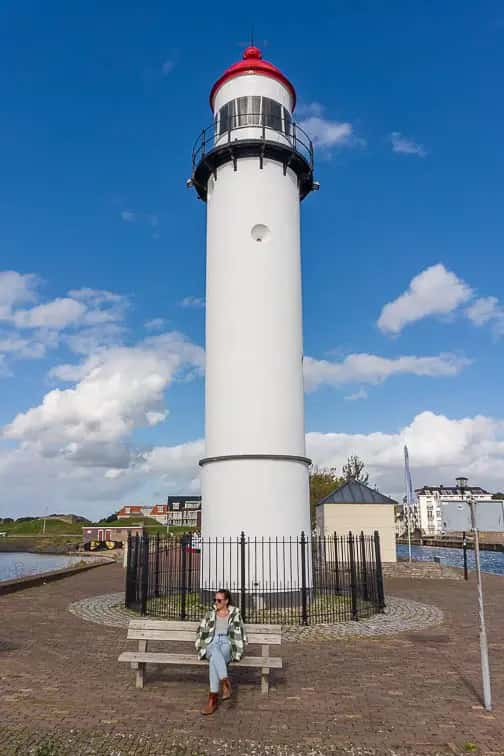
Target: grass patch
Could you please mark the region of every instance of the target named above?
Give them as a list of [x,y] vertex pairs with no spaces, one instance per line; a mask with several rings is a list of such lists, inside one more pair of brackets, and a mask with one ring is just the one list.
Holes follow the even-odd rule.
[[0,531],[4,531],[13,536],[36,536],[45,535],[49,536],[56,535],[82,535],[82,523],[67,523],[63,521],[54,519],[45,519],[45,534],[44,531],[44,522],[43,518],[34,518],[34,519],[21,522],[8,523],[6,524],[0,523]]
[[[309,624],[328,623],[351,620],[351,597],[343,595],[329,595],[323,594],[311,598],[308,604],[308,610]],[[263,607],[259,605],[252,606],[247,607],[246,622],[253,624],[276,624],[280,625],[301,624],[301,604],[290,607]],[[162,619],[180,620],[182,597],[180,593],[173,593],[168,596],[147,599],[147,616]],[[210,603],[204,603],[199,592],[192,592],[185,595],[185,610],[186,618],[197,622],[211,607]],[[359,602],[359,618],[363,619],[376,613],[370,602]],[[139,612],[129,609],[128,613],[132,616],[139,617]]]

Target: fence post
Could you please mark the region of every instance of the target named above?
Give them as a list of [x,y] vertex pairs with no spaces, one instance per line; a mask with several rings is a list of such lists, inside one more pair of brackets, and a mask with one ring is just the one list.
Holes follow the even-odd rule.
[[462,535],[463,555],[464,580],[468,581],[468,574],[467,551],[467,541],[466,532],[464,531]]
[[144,533],[142,540],[142,569],[141,592],[141,613],[144,617],[147,613],[148,586],[149,576],[149,537],[147,533]]
[[160,545],[160,538],[159,531],[156,535],[155,554],[155,564],[154,587],[154,593],[155,597],[159,597],[159,579]]
[[306,539],[304,531],[302,531],[300,540],[301,552],[301,589],[302,609],[301,618],[303,626],[308,624],[307,607],[307,596],[306,573]]
[[354,545],[354,538],[350,530],[348,539],[349,549],[350,570],[351,588],[351,604],[352,620],[358,621],[357,593],[355,560]]
[[366,602],[369,598],[368,587],[368,581],[367,568],[365,548],[365,537],[363,532],[361,529],[360,540],[361,553],[362,573],[363,597]]
[[139,609],[139,604],[141,587],[140,580],[140,566],[139,562],[140,546],[141,541],[138,533],[136,533],[134,540],[134,551],[131,562],[131,572],[134,577],[134,581],[132,589],[132,600],[135,606],[129,606],[132,608]]
[[385,605],[384,594],[383,577],[381,557],[380,542],[379,532],[375,529],[374,534],[375,557],[377,586],[378,606],[378,611],[383,612]]
[[132,547],[131,545],[132,541],[131,536],[131,532],[129,531],[127,536],[126,553],[126,579],[125,602],[125,606],[128,608],[130,604],[131,584],[132,583],[131,576]]
[[187,581],[186,569],[187,555],[186,548],[187,550],[187,540],[185,534],[183,534],[180,540],[181,556],[181,599],[180,620],[186,620],[186,603]]
[[333,535],[334,542],[335,564],[335,571],[336,589],[336,593],[339,593],[340,589],[339,561],[338,552],[338,538],[336,530]]
[[246,622],[246,564],[245,560],[246,554],[246,544],[244,531],[242,531],[240,537],[240,609],[243,622]]
[[188,576],[187,583],[187,590],[188,594],[191,594],[192,588],[192,576],[193,542],[193,536],[194,535],[190,534],[189,539],[188,567],[187,576]]

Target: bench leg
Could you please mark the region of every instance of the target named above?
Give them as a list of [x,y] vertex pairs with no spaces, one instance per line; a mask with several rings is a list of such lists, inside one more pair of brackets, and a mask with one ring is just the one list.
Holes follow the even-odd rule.
[[[144,679],[145,663],[137,663],[136,670],[136,688],[138,689],[144,687]],[[147,647],[148,641],[144,640],[139,640],[138,645],[138,652],[143,653],[147,651]]]
[[[261,694],[269,694],[269,673],[270,671],[268,667],[262,667],[261,670]],[[269,653],[269,645],[262,645],[262,657],[268,657]]]
[[136,671],[136,688],[143,688],[144,686],[144,672],[145,664],[143,663],[138,663],[138,667]]

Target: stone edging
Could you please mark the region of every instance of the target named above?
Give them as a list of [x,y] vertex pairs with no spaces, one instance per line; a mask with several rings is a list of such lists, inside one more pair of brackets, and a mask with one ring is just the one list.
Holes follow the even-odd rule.
[[22,577],[4,581],[0,581],[0,596],[40,585],[67,577],[101,566],[112,563],[112,560],[108,560],[93,561],[92,563],[78,566],[69,567],[51,571],[29,575]]
[[[444,613],[437,607],[406,599],[391,596],[386,598],[387,606],[384,613],[358,622],[345,622],[334,624],[322,624],[305,627],[288,625],[281,627],[284,641],[300,641],[325,640],[392,635],[402,632],[414,632],[443,623]],[[137,615],[124,607],[124,594],[120,592],[101,595],[74,602],[67,607],[70,612],[81,619],[103,625],[127,628],[130,619]]]

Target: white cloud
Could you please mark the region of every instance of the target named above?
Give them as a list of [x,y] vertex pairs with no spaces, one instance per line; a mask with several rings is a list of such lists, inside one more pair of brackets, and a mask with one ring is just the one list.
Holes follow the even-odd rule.
[[36,289],[40,284],[40,279],[35,274],[21,274],[15,271],[0,271],[0,319],[10,319],[14,307],[23,303],[36,301],[37,297]]
[[360,389],[360,390],[344,397],[345,401],[354,401],[363,400],[368,398],[368,394],[366,390],[362,389]]
[[154,331],[160,330],[166,325],[165,319],[161,318],[155,318],[144,323],[144,329]]
[[377,384],[394,375],[405,374],[434,377],[456,375],[471,362],[467,359],[450,353],[427,357],[407,356],[388,358],[364,353],[348,355],[342,362],[331,362],[324,360],[318,360],[308,357],[304,357],[304,369],[305,387],[307,391],[312,391],[323,385],[337,386],[350,383],[356,383]]
[[17,310],[12,314],[11,321],[19,328],[49,328],[60,330],[81,322],[86,311],[85,305],[70,298],[67,297],[63,298],[58,298],[46,304],[38,305],[30,309],[22,310]]
[[71,333],[64,334],[62,340],[69,348],[73,352],[77,354],[87,355],[97,351],[105,347],[117,346],[121,345],[126,329],[124,326],[116,323],[106,322],[94,326],[86,327]]
[[363,140],[357,139],[354,134],[352,124],[348,122],[342,122],[328,119],[324,117],[324,107],[318,103],[313,103],[297,109],[302,119],[298,124],[308,135],[316,146],[324,148],[329,148],[337,146],[352,146],[358,144],[363,144]]
[[395,433],[374,432],[366,434],[326,433],[307,433],[307,452],[316,465],[340,469],[349,455],[356,454],[366,461],[372,483],[376,483],[383,492],[400,497],[403,493],[403,448],[406,443],[410,454],[414,485],[418,487],[424,484],[452,483],[461,472],[467,475],[473,483],[488,487],[490,491],[503,488],[504,475],[504,420],[481,416],[453,419],[427,411],[416,416],[411,423]]
[[476,299],[465,311],[466,315],[473,324],[477,326],[481,326],[487,324],[491,324],[493,330],[496,336],[500,336],[504,335],[504,307],[500,304],[498,299],[493,296]]
[[378,327],[384,332],[395,334],[400,332],[406,325],[432,315],[446,315],[452,312],[472,297],[473,293],[470,287],[452,272],[447,270],[442,264],[436,264],[426,269],[412,279],[408,289],[395,300],[386,304],[383,308],[378,321]]
[[205,301],[202,297],[188,296],[184,298],[179,302],[179,306],[186,308],[195,308],[199,309],[205,307]]
[[78,381],[74,387],[66,389],[55,389],[46,394],[41,404],[17,415],[4,430],[4,437],[34,446],[43,456],[62,456],[81,465],[124,467],[129,465],[130,453],[126,445],[135,429],[159,423],[166,417],[167,411],[164,405],[164,392],[171,383],[179,378],[201,374],[204,361],[203,350],[185,339],[180,333],[172,332],[149,338],[134,347],[114,347],[98,351],[79,365],[60,365],[51,371],[52,377],[67,381]]
[[137,214],[134,212],[130,210],[123,210],[120,214],[122,220],[128,223],[132,223],[136,221],[137,219]]
[[414,155],[423,158],[427,156],[427,152],[424,146],[404,136],[399,132],[391,132],[390,139],[392,146],[392,150],[396,153]]
[[[41,514],[47,501],[55,511],[74,511],[94,518],[116,510],[124,503],[153,504],[159,497],[159,493],[197,492],[199,488],[198,460],[204,455],[204,441],[200,439],[175,446],[162,446],[140,453],[130,453],[127,466],[103,465],[100,469],[61,456],[43,457],[31,443],[14,449],[0,447],[0,487],[9,493],[9,515]],[[482,485],[491,491],[502,490],[504,483],[504,419],[478,416],[456,419],[427,411],[419,414],[408,424],[394,432],[346,433],[308,433],[306,437],[308,454],[318,466],[340,469],[351,454],[357,454],[366,462],[372,484],[376,484],[383,493],[399,498],[403,496],[403,446],[408,444],[414,485],[452,483],[459,473],[468,474],[471,483]],[[113,455],[102,461],[113,461]]]
[[160,476],[167,486],[177,487],[182,479],[189,494],[199,491],[199,469],[198,462],[204,455],[204,440],[199,440],[169,447],[165,446],[156,447],[142,455],[142,463],[139,468],[148,475]]
[[54,334],[48,333],[46,341],[19,337],[16,333],[9,332],[0,336],[0,354],[4,355],[8,354],[18,359],[38,359],[44,357],[49,346],[53,346],[53,338]]
[[[123,320],[129,303],[125,296],[108,291],[88,288],[71,290],[66,297],[58,297],[47,302],[40,302],[40,295],[37,289],[41,280],[34,274],[23,275],[13,271],[2,271],[0,275],[0,321],[6,324],[5,330],[0,333],[0,351],[4,368],[1,373],[6,374],[6,354],[11,362],[16,359],[39,359],[44,357],[50,349],[54,349],[63,344],[80,353],[85,353],[106,345],[116,344],[120,342],[124,329],[118,322]],[[29,301],[33,306],[23,308]]]

